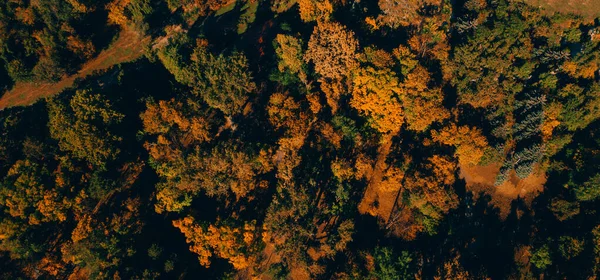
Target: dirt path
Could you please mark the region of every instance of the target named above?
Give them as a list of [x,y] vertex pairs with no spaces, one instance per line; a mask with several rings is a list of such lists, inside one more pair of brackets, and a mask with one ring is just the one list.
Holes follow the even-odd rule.
[[143,55],[143,46],[151,41],[149,37],[144,37],[132,30],[126,29],[121,32],[118,39],[107,49],[101,52],[98,56],[84,64],[77,74],[65,77],[60,81],[56,83],[46,83],[24,82],[16,83],[14,87],[0,98],[0,110],[6,108],[16,106],[25,106],[30,105],[42,98],[54,95],[71,86],[77,78],[83,78],[93,73],[94,71],[107,69],[114,65],[134,60]]
[[386,223],[395,202],[395,197],[396,193],[391,194],[386,192],[382,192],[379,188],[380,183],[382,182],[384,173],[388,166],[386,160],[389,154],[392,143],[392,136],[384,136],[384,138],[377,152],[377,158],[370,175],[368,184],[362,199],[358,207],[360,213],[381,217]]

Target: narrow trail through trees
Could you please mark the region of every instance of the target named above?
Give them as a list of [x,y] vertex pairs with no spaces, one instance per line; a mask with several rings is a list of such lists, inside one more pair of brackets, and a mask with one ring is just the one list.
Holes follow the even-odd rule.
[[0,110],[6,108],[16,106],[26,106],[35,103],[37,100],[54,95],[73,85],[76,79],[88,76],[99,70],[104,70],[118,64],[135,60],[143,55],[144,51],[144,45],[150,42],[150,37],[143,37],[137,32],[131,29],[125,29],[120,32],[118,39],[107,49],[100,52],[98,56],[85,63],[80,70],[76,74],[64,77],[58,82],[54,83],[42,82],[22,82],[16,83],[14,87],[0,98]]

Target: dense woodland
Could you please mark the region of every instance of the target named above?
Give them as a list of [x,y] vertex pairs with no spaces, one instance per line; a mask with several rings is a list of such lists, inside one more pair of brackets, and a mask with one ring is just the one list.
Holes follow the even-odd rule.
[[597,279],[600,267],[600,18],[551,12],[516,1],[492,0],[8,0],[0,2],[0,91],[5,92],[22,82],[56,82],[77,72],[84,63],[108,47],[127,28],[152,39],[141,45],[145,56],[77,80],[74,86],[30,106],[3,108],[0,115],[0,279],[550,279]]

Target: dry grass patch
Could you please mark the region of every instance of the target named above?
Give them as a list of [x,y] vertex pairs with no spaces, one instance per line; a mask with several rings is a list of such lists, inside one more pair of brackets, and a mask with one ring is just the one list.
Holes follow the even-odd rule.
[[488,194],[491,198],[491,204],[499,209],[501,218],[506,218],[511,210],[511,204],[515,199],[520,198],[527,204],[530,204],[537,195],[543,191],[543,187],[546,181],[546,175],[537,166],[534,170],[531,175],[523,179],[519,179],[516,175],[514,171],[511,170],[510,179],[498,187],[494,185],[496,177],[500,169],[500,164],[492,164],[484,166],[477,166],[467,167],[461,166],[460,171],[460,177],[465,179],[467,191],[471,192],[476,196]]
[[573,14],[580,15],[590,20],[600,16],[600,0],[521,0],[526,3],[532,5],[530,6],[538,7],[544,10],[549,13],[553,13],[557,12],[569,14]]

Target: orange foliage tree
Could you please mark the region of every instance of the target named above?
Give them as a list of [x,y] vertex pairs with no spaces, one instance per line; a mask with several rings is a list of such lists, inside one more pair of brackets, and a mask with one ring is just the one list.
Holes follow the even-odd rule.
[[64,197],[61,191],[66,191],[59,187],[54,187],[46,166],[29,160],[19,160],[8,170],[0,191],[0,203],[6,210],[9,215],[13,217],[24,221],[30,225],[38,225],[49,222],[64,222],[67,218],[67,210],[71,205],[71,201]]
[[399,132],[404,122],[404,116],[401,104],[398,95],[401,91],[398,80],[394,73],[389,70],[377,70],[371,67],[359,69],[354,76],[352,98],[350,102],[351,106],[371,119],[373,128],[384,134],[395,134]]
[[209,116],[215,112],[207,109],[198,103],[196,96],[192,96],[184,103],[173,99],[169,101],[147,102],[147,109],[141,116],[146,133],[156,136],[156,140],[147,142],[145,146],[149,153],[152,165],[162,180],[157,185],[157,202],[154,209],[159,212],[168,211],[180,211],[191,204],[192,198],[202,190],[209,196],[217,196],[226,199],[231,192],[238,199],[244,197],[253,189],[266,186],[266,182],[260,179],[260,175],[266,173],[272,168],[266,150],[255,151],[252,147],[247,147],[235,142],[222,142],[211,150],[202,148],[216,135],[214,119]]
[[147,109],[140,116],[143,122],[144,130],[149,133],[154,134],[160,134],[171,133],[175,138],[170,139],[178,139],[182,145],[187,146],[192,143],[200,143],[209,141],[213,138],[210,131],[211,125],[204,116],[195,114],[185,113],[192,111],[188,107],[181,102],[176,102],[174,98],[168,101],[161,100],[157,104],[153,102],[146,102]]
[[445,127],[438,131],[432,131],[432,137],[434,141],[447,145],[451,145],[456,147],[455,156],[457,157],[460,164],[473,165],[477,165],[480,161],[484,154],[485,149],[488,147],[488,143],[485,137],[478,128],[473,128],[466,126],[457,126],[454,124]]
[[199,255],[198,257],[200,264],[206,267],[210,266],[211,262],[210,258],[214,255],[227,260],[232,264],[235,269],[240,270],[255,264],[255,250],[253,244],[255,241],[255,221],[247,223],[240,227],[233,227],[225,225],[210,225],[204,227],[195,222],[194,217],[188,216],[181,219],[173,221],[173,225],[181,231],[186,238],[186,242],[190,245],[190,251]]
[[328,0],[297,0],[298,5],[301,19],[305,22],[308,22],[316,20],[322,21],[324,20],[328,20],[330,15],[333,11],[332,3]]
[[304,57],[305,61],[314,63],[315,71],[321,76],[325,78],[340,80],[348,75],[350,71],[358,66],[356,59],[356,52],[358,48],[358,42],[355,38],[353,32],[348,30],[341,24],[334,22],[319,22],[315,27],[308,43],[308,48]]
[[159,136],[157,144],[146,144],[154,163],[156,172],[165,180],[157,185],[158,191],[156,209],[159,213],[165,210],[178,212],[191,204],[191,200],[198,192],[203,191],[210,196],[216,196],[227,198],[229,193],[233,193],[237,199],[244,197],[252,190],[258,187],[266,187],[267,183],[258,177],[269,171],[271,167],[265,151],[256,154],[251,150],[245,151],[240,148],[239,144],[227,144],[221,145],[208,152],[202,150],[197,146],[184,156],[183,152],[169,148],[169,144],[164,137]]
[[387,222],[389,228],[396,234],[407,240],[413,240],[420,232],[424,231],[430,234],[435,234],[436,228],[440,221],[448,211],[458,205],[458,199],[452,187],[455,181],[455,173],[457,166],[452,160],[442,156],[434,155],[415,171],[406,177],[401,187],[401,193],[396,209],[392,209],[391,217]]
[[407,75],[401,86],[402,95],[400,95],[403,102],[404,114],[409,129],[417,131],[425,131],[432,123],[440,121],[449,117],[450,115],[449,111],[442,106],[443,94],[441,88],[437,87],[433,87],[428,85],[430,78],[429,72],[423,66],[417,66]]

